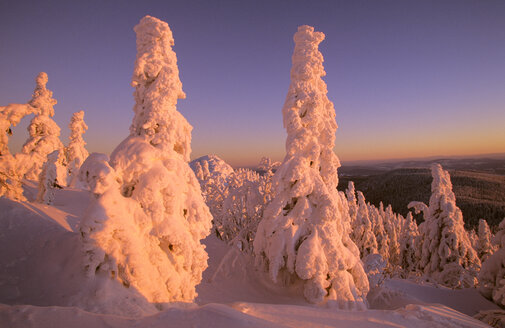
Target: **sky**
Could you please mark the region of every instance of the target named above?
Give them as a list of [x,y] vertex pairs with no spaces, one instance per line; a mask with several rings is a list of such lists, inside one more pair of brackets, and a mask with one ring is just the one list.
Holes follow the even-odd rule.
[[[236,167],[256,165],[263,155],[279,162],[284,157],[286,133],[282,123],[282,107],[288,90],[294,34],[300,25],[310,25],[327,36],[319,47],[324,57],[329,99],[334,103],[338,126],[335,151],[344,164],[352,161],[481,154],[505,152],[505,1],[434,0],[414,1],[407,0],[331,1],[264,0],[196,1],[187,0],[141,1],[41,1],[5,0],[0,2],[0,107],[12,103],[25,103],[31,98],[37,74],[43,70],[49,77],[48,87],[57,101],[54,119],[62,129],[61,141],[68,145],[68,123],[73,112],[84,110],[89,130],[84,136],[89,151],[109,153],[128,135],[133,113],[133,89],[130,85],[136,51],[134,27],[144,15],[151,15],[167,22],[173,31],[181,79],[187,98],[178,102],[178,109],[194,127],[192,135],[192,158],[214,153]],[[26,129],[30,118],[26,118],[15,130],[9,144],[12,152],[18,151],[28,136]]]

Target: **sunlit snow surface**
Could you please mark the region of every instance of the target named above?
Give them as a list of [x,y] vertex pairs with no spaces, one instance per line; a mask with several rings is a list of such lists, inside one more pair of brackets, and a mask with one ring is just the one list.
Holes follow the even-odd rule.
[[112,280],[103,282],[103,293],[110,294],[105,297],[99,293],[91,295],[83,292],[87,287],[97,283],[86,276],[82,265],[84,261],[80,236],[77,229],[81,213],[85,213],[89,198],[89,193],[75,189],[56,190],[54,205],[50,206],[33,202],[36,192],[36,184],[28,181],[25,193],[29,202],[16,202],[0,198],[0,304],[0,327],[254,327],[486,327],[486,325],[470,317],[478,311],[496,309],[495,305],[482,298],[475,289],[454,290],[402,280],[390,280],[380,289],[372,291],[369,295],[370,306],[375,309],[363,311],[344,311],[309,305],[295,289],[283,290],[270,284],[263,274],[255,270],[249,259],[232,246],[228,246],[213,236],[208,237],[205,241],[209,255],[209,265],[197,290],[199,295],[194,303],[178,303],[163,311],[149,310],[149,304],[144,304],[136,292],[119,285]]

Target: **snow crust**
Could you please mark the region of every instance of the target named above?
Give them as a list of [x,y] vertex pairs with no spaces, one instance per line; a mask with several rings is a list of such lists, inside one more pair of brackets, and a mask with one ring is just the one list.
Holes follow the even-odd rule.
[[318,49],[319,43],[325,38],[322,32],[315,32],[313,27],[304,25],[299,27],[294,36],[295,47],[292,59],[291,82],[283,109],[283,122],[288,134],[286,142],[286,156],[273,177],[273,200],[266,208],[254,241],[254,250],[260,266],[265,265],[273,282],[282,281],[289,284],[289,280],[298,279],[304,280],[304,297],[314,304],[329,300],[331,305],[343,308],[363,308],[365,303],[364,297],[368,291],[368,282],[359,257],[359,250],[349,237],[350,227],[348,206],[344,196],[337,192],[339,160],[333,151],[337,126],[333,105],[327,97],[327,86],[321,78],[325,75],[322,56]]

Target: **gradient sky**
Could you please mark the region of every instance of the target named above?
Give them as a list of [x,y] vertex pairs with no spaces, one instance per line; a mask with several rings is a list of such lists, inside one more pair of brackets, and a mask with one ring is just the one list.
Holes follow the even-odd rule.
[[[41,70],[49,74],[48,86],[57,100],[55,120],[62,129],[62,142],[68,143],[68,123],[73,112],[83,109],[89,129],[85,136],[88,150],[109,153],[127,134],[133,114],[133,90],[130,83],[136,52],[134,27],[144,15],[151,15],[166,21],[173,31],[181,78],[188,99],[179,101],[178,109],[193,126],[192,159],[207,154],[216,154],[235,166],[255,165],[263,155],[282,161],[286,134],[282,124],[281,111],[288,88],[293,46],[292,36],[299,25],[308,24],[325,33],[326,37],[320,47],[324,57],[329,99],[334,102],[339,126],[335,150],[342,161],[477,154],[505,152],[505,1],[480,0],[388,1],[379,0],[361,1],[210,1],[45,1],[4,0],[0,2],[0,105],[25,102],[30,99],[35,84],[34,79]],[[27,137],[27,118],[15,131],[10,144],[12,152],[16,152]]]

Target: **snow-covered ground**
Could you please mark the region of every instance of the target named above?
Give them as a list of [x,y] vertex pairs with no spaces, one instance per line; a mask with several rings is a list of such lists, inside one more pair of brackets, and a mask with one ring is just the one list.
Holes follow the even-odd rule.
[[83,265],[85,256],[78,227],[81,218],[85,212],[91,197],[88,192],[70,188],[56,191],[54,204],[50,206],[35,202],[37,190],[35,182],[25,181],[26,203],[0,198],[0,304],[0,327],[248,327],[484,327],[488,326],[472,318],[478,311],[498,309],[496,305],[486,300],[474,289],[453,290],[448,288],[398,279],[386,280],[382,286],[368,294],[369,309],[362,311],[346,311],[308,304],[301,296],[302,285],[287,289],[272,285],[264,273],[255,269],[250,258],[233,246],[229,246],[212,235],[204,241],[209,257],[209,265],[197,290],[198,296],[194,303],[163,304],[161,311],[151,311],[143,304],[127,301],[138,299],[135,291],[113,283],[106,284],[86,275]]

